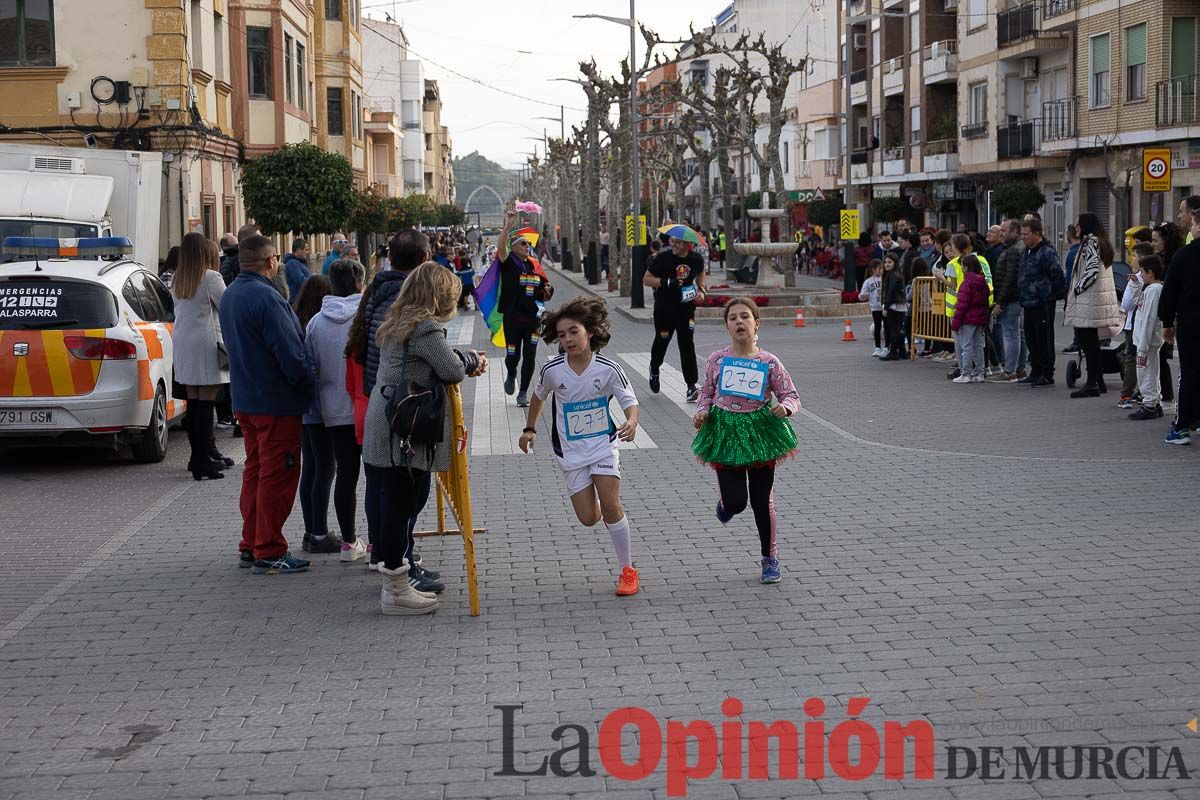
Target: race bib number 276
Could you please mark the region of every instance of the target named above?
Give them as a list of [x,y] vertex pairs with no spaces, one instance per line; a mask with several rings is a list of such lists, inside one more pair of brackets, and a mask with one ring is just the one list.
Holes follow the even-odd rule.
[[760,401],[765,400],[769,373],[769,364],[755,359],[739,358],[728,356],[721,361],[718,390],[720,394],[745,398]]

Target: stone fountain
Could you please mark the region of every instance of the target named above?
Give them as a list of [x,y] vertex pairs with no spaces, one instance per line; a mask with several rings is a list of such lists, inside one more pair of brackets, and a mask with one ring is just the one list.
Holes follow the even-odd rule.
[[756,288],[780,288],[785,286],[785,270],[792,270],[790,257],[783,266],[779,263],[778,259],[792,256],[798,248],[798,242],[770,242],[770,220],[782,218],[786,213],[785,209],[769,208],[770,191],[763,191],[762,196],[763,208],[746,210],[750,218],[761,220],[761,243],[736,243],[732,246],[739,254],[757,256],[766,260],[760,263]]

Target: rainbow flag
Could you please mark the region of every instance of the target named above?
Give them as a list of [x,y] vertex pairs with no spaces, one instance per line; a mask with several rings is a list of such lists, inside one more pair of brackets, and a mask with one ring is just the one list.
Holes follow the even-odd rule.
[[503,329],[503,315],[499,310],[500,278],[501,271],[499,261],[494,258],[485,274],[473,291],[477,307],[492,333],[492,343],[499,348],[505,348],[505,341]]
[[[503,314],[499,309],[501,278],[501,268],[498,259],[494,258],[485,274],[473,291],[477,307],[492,333],[492,342],[496,347],[505,348],[506,344],[503,329]],[[549,282],[549,277],[538,260],[530,256],[528,262],[534,273]]]

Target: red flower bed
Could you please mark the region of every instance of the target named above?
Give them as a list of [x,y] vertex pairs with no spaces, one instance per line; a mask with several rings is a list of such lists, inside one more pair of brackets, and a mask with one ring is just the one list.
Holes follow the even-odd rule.
[[[733,296],[717,295],[708,294],[702,302],[696,304],[703,307],[723,307]],[[750,298],[760,307],[765,307],[769,305],[770,299],[768,296],[757,296]],[[710,291],[717,288],[729,288],[727,287],[710,287]]]
[[861,302],[858,291],[841,291],[841,302],[844,304],[849,304]]

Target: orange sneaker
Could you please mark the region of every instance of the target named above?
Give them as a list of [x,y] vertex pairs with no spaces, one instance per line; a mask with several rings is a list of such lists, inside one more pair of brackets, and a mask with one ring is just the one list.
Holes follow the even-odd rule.
[[636,594],[639,590],[639,578],[637,570],[630,566],[623,568],[617,585],[616,592],[616,596],[627,596]]

